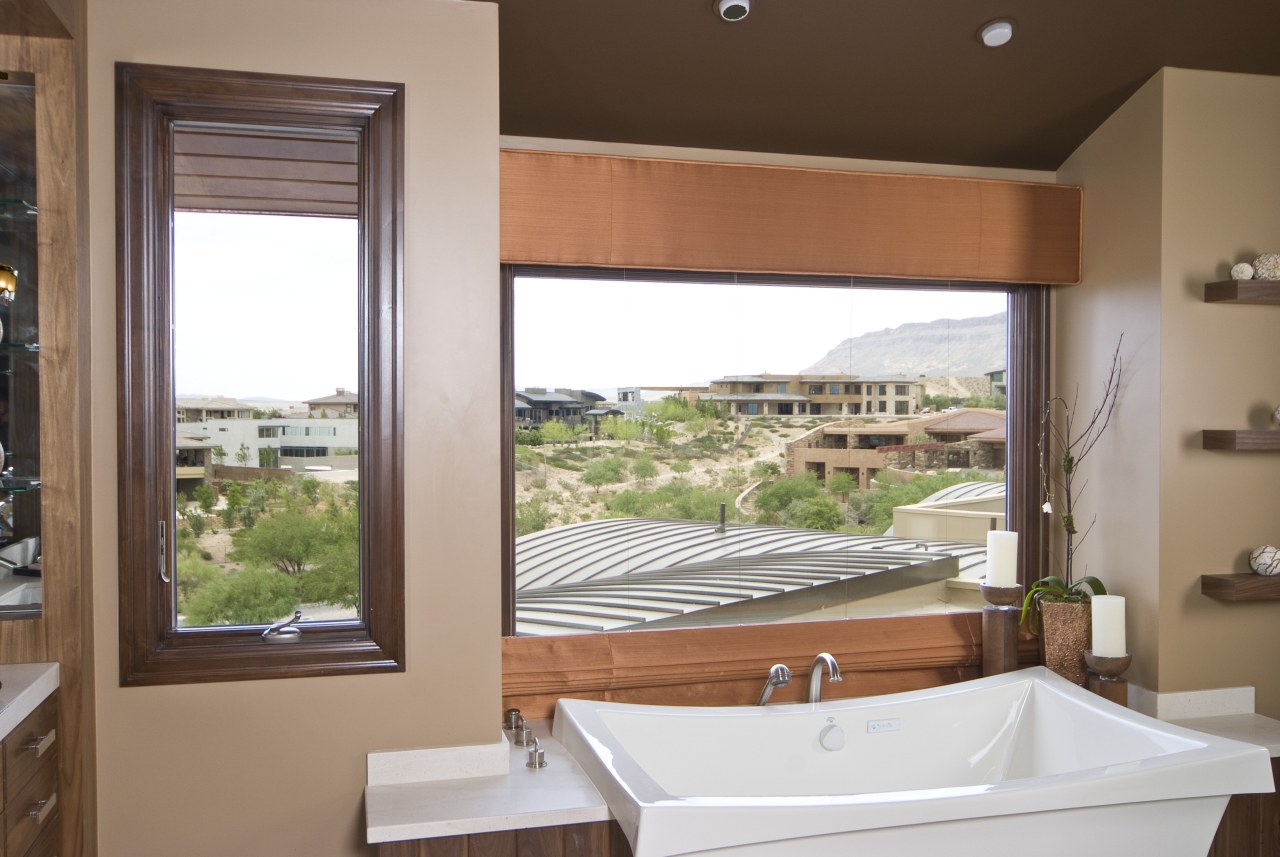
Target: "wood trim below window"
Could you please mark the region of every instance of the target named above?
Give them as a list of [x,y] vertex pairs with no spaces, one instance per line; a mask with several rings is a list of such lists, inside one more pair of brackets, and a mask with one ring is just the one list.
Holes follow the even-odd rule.
[[[811,662],[820,650],[833,654],[845,678],[840,684],[822,683],[824,698],[856,697],[918,689],[976,678],[981,675],[981,613],[969,613],[676,630],[620,632],[552,637],[510,637],[503,640],[503,708],[519,708],[527,719],[551,718],[558,698],[562,696],[650,704],[705,705],[746,705],[755,703],[772,664],[785,663],[797,678],[790,685],[775,691],[774,702],[804,702]],[[1034,665],[1038,656],[1034,638],[1021,643],[1019,662]]]

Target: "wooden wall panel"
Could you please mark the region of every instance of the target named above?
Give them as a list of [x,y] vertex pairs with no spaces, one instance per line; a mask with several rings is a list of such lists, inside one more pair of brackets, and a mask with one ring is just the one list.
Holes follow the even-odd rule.
[[657,269],[841,275],[1025,283],[1073,283],[1079,281],[1082,195],[1078,187],[947,177],[902,175],[504,150],[501,156],[501,251],[503,262]]
[[[518,707],[528,719],[550,718],[559,696],[655,704],[742,705],[755,703],[772,664],[786,663],[797,677],[790,686],[778,689],[773,698],[780,702],[803,701],[809,669],[815,653],[826,650],[835,656],[846,679],[838,684],[823,683],[824,698],[838,698],[913,690],[977,678],[981,670],[981,613],[975,613],[673,630],[658,633],[641,631],[550,637],[508,637],[503,640],[503,708]],[[1038,660],[1034,638],[1020,644],[1020,662],[1029,666]]]
[[0,662],[58,661],[61,673],[59,736],[63,737],[60,769],[59,802],[63,834],[60,856],[73,857],[94,853],[94,844],[86,834],[93,811],[93,742],[91,620],[89,421],[88,311],[87,276],[79,264],[86,245],[79,209],[82,154],[77,146],[80,45],[65,39],[0,36],[0,69],[35,72],[37,83],[37,204],[38,208],[41,341],[41,488],[44,601],[42,619],[0,622]]

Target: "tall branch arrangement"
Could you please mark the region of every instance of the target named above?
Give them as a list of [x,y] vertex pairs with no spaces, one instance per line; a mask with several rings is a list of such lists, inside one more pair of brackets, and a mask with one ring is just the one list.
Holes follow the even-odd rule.
[[1109,425],[1116,406],[1122,373],[1121,345],[1123,334],[1116,345],[1099,403],[1082,426],[1076,422],[1082,417],[1078,409],[1079,387],[1070,402],[1057,395],[1047,401],[1042,412],[1039,453],[1043,487],[1047,500],[1043,511],[1059,516],[1065,533],[1065,582],[1069,587],[1073,581],[1073,563],[1075,551],[1087,536],[1096,521],[1096,514],[1081,533],[1076,524],[1075,507],[1088,484],[1087,479],[1078,483],[1080,467]]

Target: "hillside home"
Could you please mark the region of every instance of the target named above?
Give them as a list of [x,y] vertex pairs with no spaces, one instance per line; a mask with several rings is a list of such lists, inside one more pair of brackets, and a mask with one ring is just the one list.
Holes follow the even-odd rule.
[[823,482],[833,473],[849,473],[863,490],[869,488],[876,474],[884,468],[921,472],[951,468],[1003,471],[1005,464],[1006,425],[1004,411],[965,408],[959,410],[890,422],[867,425],[861,421],[833,423],[817,428],[787,445],[787,475],[812,472]]
[[820,416],[879,415],[904,416],[918,412],[925,390],[920,380],[901,377],[870,378],[853,375],[761,375],[729,376],[711,381],[709,392],[698,398],[723,405],[731,416]]
[[[968,0],[881,4],[767,2],[738,24],[719,20],[711,3],[424,0],[12,0],[0,4],[0,70],[33,74],[39,240],[43,606],[38,617],[2,622],[0,660],[58,663],[57,814],[61,857],[216,857],[277,854],[373,857],[363,805],[371,752],[499,746],[502,710],[514,706],[544,718],[561,694],[710,702],[752,702],[771,663],[829,650],[847,667],[840,693],[853,696],[942,684],[977,675],[977,614],[809,623],[782,639],[754,628],[668,631],[539,643],[501,635],[510,606],[501,575],[509,551],[503,410],[512,407],[502,265],[708,272],[745,285],[784,272],[809,281],[1009,285],[1011,407],[1034,410],[1054,391],[1089,399],[1123,333],[1124,389],[1108,433],[1091,456],[1089,504],[1098,521],[1075,559],[1128,599],[1129,679],[1155,711],[1179,694],[1251,687],[1247,707],[1280,718],[1280,629],[1273,603],[1232,603],[1201,594],[1206,573],[1246,572],[1250,548],[1276,540],[1280,457],[1203,448],[1204,430],[1266,429],[1280,346],[1274,307],[1205,302],[1205,284],[1229,279],[1230,264],[1280,249],[1280,54],[1277,4],[1136,2],[1108,6],[1106,27],[1074,5],[1009,0],[1020,30],[1007,48],[985,49],[974,32],[996,9]],[[155,562],[121,561],[122,550],[164,534],[135,497],[157,474],[128,462],[140,401],[172,413],[172,391],[124,384],[136,343],[164,338],[165,320],[128,324],[116,286],[165,232],[137,231],[122,199],[161,180],[124,160],[165,135],[118,136],[117,98],[117,62],[144,76],[177,67],[387,84],[404,134],[378,137],[403,168],[403,195],[370,230],[401,221],[379,254],[403,300],[371,307],[364,324],[395,345],[361,398],[401,388],[369,453],[402,497],[367,522],[374,547],[397,545],[371,567],[404,566],[403,583],[387,612],[405,618],[396,655],[373,672],[347,668],[343,658],[264,672],[270,658],[305,658],[307,644],[226,656],[220,674],[135,683],[128,664],[163,670],[171,659],[139,623],[164,613]],[[1009,528],[1020,530],[1024,583],[1050,569],[1050,532],[1011,498]],[[769,320],[687,318],[673,305],[672,329],[722,322],[767,337]],[[1009,428],[1010,469],[1025,467],[1035,436],[1025,420]],[[227,291],[247,273],[229,247],[220,271]],[[583,360],[609,344],[607,331],[581,331]],[[622,662],[637,640],[654,643],[654,662]],[[367,195],[321,200],[349,214]],[[203,89],[214,98],[242,81],[233,75]],[[1026,361],[1025,342],[1042,342],[1044,362]]]

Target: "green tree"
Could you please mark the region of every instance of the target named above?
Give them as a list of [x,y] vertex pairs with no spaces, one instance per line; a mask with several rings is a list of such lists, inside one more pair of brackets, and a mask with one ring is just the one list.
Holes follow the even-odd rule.
[[596,459],[586,468],[581,478],[583,483],[592,487],[597,494],[601,486],[608,484],[615,484],[623,480],[627,471],[627,460],[617,457]]
[[823,491],[815,474],[809,470],[797,476],[780,479],[761,488],[756,494],[755,503],[756,507],[762,514],[762,523],[775,522],[781,519],[781,515],[793,502],[818,496]]
[[658,470],[657,466],[652,457],[647,455],[641,455],[635,459],[631,466],[632,475],[640,481],[642,485],[647,484],[650,479],[656,477]]
[[517,503],[515,513],[515,528],[517,537],[546,529],[553,523],[555,518],[554,513],[543,504],[540,500],[535,498],[527,501]]
[[202,483],[193,490],[194,497],[202,513],[206,515],[212,513],[216,500],[216,493],[213,487],[206,483]]
[[571,428],[561,421],[553,419],[542,424],[540,432],[544,442],[552,444],[563,444],[574,440],[574,434]]
[[321,483],[315,477],[309,476],[304,476],[300,481],[299,488],[303,496],[313,505],[319,502],[321,489]]
[[639,422],[612,415],[604,420],[601,427],[604,433],[627,444],[642,437],[644,433],[644,426]]
[[934,394],[923,397],[922,404],[935,410],[939,411],[952,405],[952,401],[951,397],[941,394]]
[[226,456],[226,450],[220,445],[213,447],[212,453],[212,457],[215,464],[220,466],[224,464]]
[[678,459],[670,465],[672,471],[678,475],[682,475],[688,473],[692,470],[692,465],[686,459]]
[[185,509],[182,514],[193,536],[198,539],[203,535],[206,529],[206,521],[204,516],[200,511],[193,509]]
[[851,474],[845,471],[839,471],[828,477],[826,486],[828,491],[832,494],[839,496],[843,499],[847,499],[856,486],[855,480]]
[[223,485],[223,492],[227,506],[237,509],[245,504],[245,491],[243,485],[237,482],[229,481]]
[[249,447],[246,443],[241,443],[239,448],[235,454],[235,461],[242,467],[248,467],[251,456],[251,451]]
[[273,567],[287,574],[296,574],[304,570],[325,545],[331,534],[326,533],[326,522],[323,518],[294,510],[284,510],[259,520],[253,528],[235,534],[235,549],[231,558],[241,562]]
[[325,536],[312,564],[298,575],[300,600],[304,603],[334,604],[346,607],[355,607],[359,597],[359,537],[358,514],[355,508],[341,508],[334,504],[326,515]]
[[207,582],[200,586],[187,601],[185,617],[187,626],[227,625],[257,625],[268,624],[289,615],[299,602],[297,582],[288,576],[269,569],[250,567]]
[[830,496],[814,496],[797,500],[787,507],[784,513],[784,522],[789,526],[802,528],[835,531],[844,524],[844,517],[837,503]]

